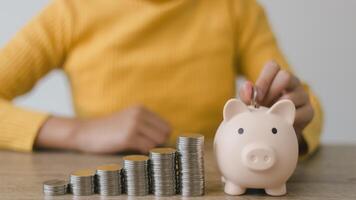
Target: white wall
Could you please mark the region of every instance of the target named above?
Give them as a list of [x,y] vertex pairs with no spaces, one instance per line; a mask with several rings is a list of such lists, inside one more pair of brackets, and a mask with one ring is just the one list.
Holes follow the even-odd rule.
[[[20,97],[15,100],[16,104],[40,110],[67,116],[72,116],[73,112],[71,99],[71,95],[69,89],[69,85],[65,75],[60,71],[54,71],[38,83],[36,88],[31,93],[24,96]],[[6,0],[0,2],[0,46],[2,47],[16,32],[45,6],[50,0]]]
[[354,87],[356,86],[356,69],[355,65],[356,53],[356,1],[351,0],[261,0],[261,2],[266,8],[269,14],[272,25],[279,39],[280,44],[291,63],[294,67],[298,75],[308,82],[319,96],[324,107],[326,120],[323,141],[329,143],[337,142],[356,143],[356,135],[354,131],[356,120],[355,114],[356,112],[356,91]]
[[[267,9],[273,27],[280,42],[282,48],[299,76],[310,84],[319,96],[325,109],[326,120],[323,138],[324,143],[356,143],[356,135],[353,130],[354,128],[356,108],[354,104],[356,100],[355,79],[356,69],[354,59],[356,59],[356,12],[356,1],[348,0],[259,0]],[[73,115],[70,93],[66,77],[61,72],[57,71],[52,73],[43,80],[37,86],[30,94],[16,99],[17,104],[64,115]],[[34,0],[30,1],[16,0],[1,1],[0,12],[0,46],[4,45],[19,28],[46,4],[49,0]]]

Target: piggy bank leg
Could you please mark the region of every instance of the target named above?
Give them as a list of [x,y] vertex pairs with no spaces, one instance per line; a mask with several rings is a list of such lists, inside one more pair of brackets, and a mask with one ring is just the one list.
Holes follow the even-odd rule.
[[286,186],[286,185],[284,184],[278,187],[270,188],[266,188],[265,191],[268,195],[275,196],[281,196],[286,194],[287,193]]
[[240,195],[244,193],[245,193],[245,188],[243,188],[230,182],[226,180],[225,181],[225,185],[224,190],[226,194],[233,195]]
[[225,183],[225,179],[222,175],[221,177],[221,182],[224,183]]

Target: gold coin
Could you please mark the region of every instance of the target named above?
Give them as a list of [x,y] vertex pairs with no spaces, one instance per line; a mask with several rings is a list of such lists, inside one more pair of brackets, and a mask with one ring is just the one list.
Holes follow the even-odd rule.
[[176,149],[172,148],[167,148],[164,147],[160,148],[155,148],[150,150],[150,153],[163,154],[172,154],[176,152]]
[[108,164],[110,165],[105,165],[99,166],[95,169],[97,170],[102,171],[120,171],[122,169],[121,165],[117,164]]
[[123,157],[123,160],[132,161],[148,161],[149,159],[149,157],[144,155],[131,155]]
[[94,176],[96,172],[95,170],[91,169],[81,169],[83,170],[78,170],[71,173],[72,176],[85,177]]
[[201,134],[193,133],[183,133],[185,134],[180,134],[179,137],[192,138],[198,139],[199,138],[203,138],[205,137]]

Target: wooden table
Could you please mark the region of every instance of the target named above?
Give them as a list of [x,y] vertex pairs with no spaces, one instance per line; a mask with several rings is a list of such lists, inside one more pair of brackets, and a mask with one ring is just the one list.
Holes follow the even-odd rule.
[[[206,196],[191,199],[309,199],[313,200],[320,199],[326,200],[333,199],[356,199],[356,146],[323,146],[318,153],[308,160],[300,163],[295,173],[287,185],[288,191],[288,195],[283,197],[272,197],[266,196],[262,190],[249,190],[247,195],[239,196],[229,196],[224,194],[222,188],[212,153],[211,145],[207,145],[206,156],[205,156],[207,187]],[[121,156],[107,156],[91,155],[63,152],[39,152],[30,154],[0,151],[0,200],[15,199],[111,199],[184,199],[180,196],[160,198],[152,196],[139,197],[129,197],[126,195],[111,197],[101,197],[98,195],[94,195],[86,197],[75,197],[69,194],[52,198],[44,197],[42,193],[42,182],[49,179],[58,178],[62,179],[67,178],[69,173],[75,169],[88,168],[103,164],[121,162]]]

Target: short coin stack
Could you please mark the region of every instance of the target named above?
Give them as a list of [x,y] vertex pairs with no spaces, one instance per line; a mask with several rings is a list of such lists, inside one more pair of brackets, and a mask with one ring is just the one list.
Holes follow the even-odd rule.
[[150,152],[151,169],[150,167],[152,181],[151,185],[152,189],[154,195],[159,196],[171,196],[176,194],[176,150],[172,148],[153,148]]
[[205,188],[204,167],[204,136],[199,134],[184,134],[180,135],[177,141],[178,159],[179,173],[179,177],[180,193],[184,196],[199,196],[204,195]]
[[68,184],[67,182],[63,180],[53,179],[54,180],[45,181],[43,184],[43,191],[45,195],[53,196],[58,195],[63,195],[67,193],[67,188]]
[[80,170],[72,172],[70,176],[70,189],[74,196],[83,196],[90,195],[94,193],[94,189],[95,185],[94,181],[95,173],[97,171],[90,169],[83,169],[85,170]]
[[123,158],[124,162],[124,173],[125,177],[126,191],[129,196],[143,196],[148,194],[149,192],[149,169],[148,171],[149,163],[149,158],[148,156],[140,155],[129,155],[131,156],[126,156]]
[[121,193],[121,186],[122,188],[121,181],[121,172],[122,168],[120,165],[116,164],[109,164],[111,165],[106,165],[100,166],[96,168],[96,177],[97,189],[96,187],[97,192],[101,195],[107,196],[111,196],[120,195]]

